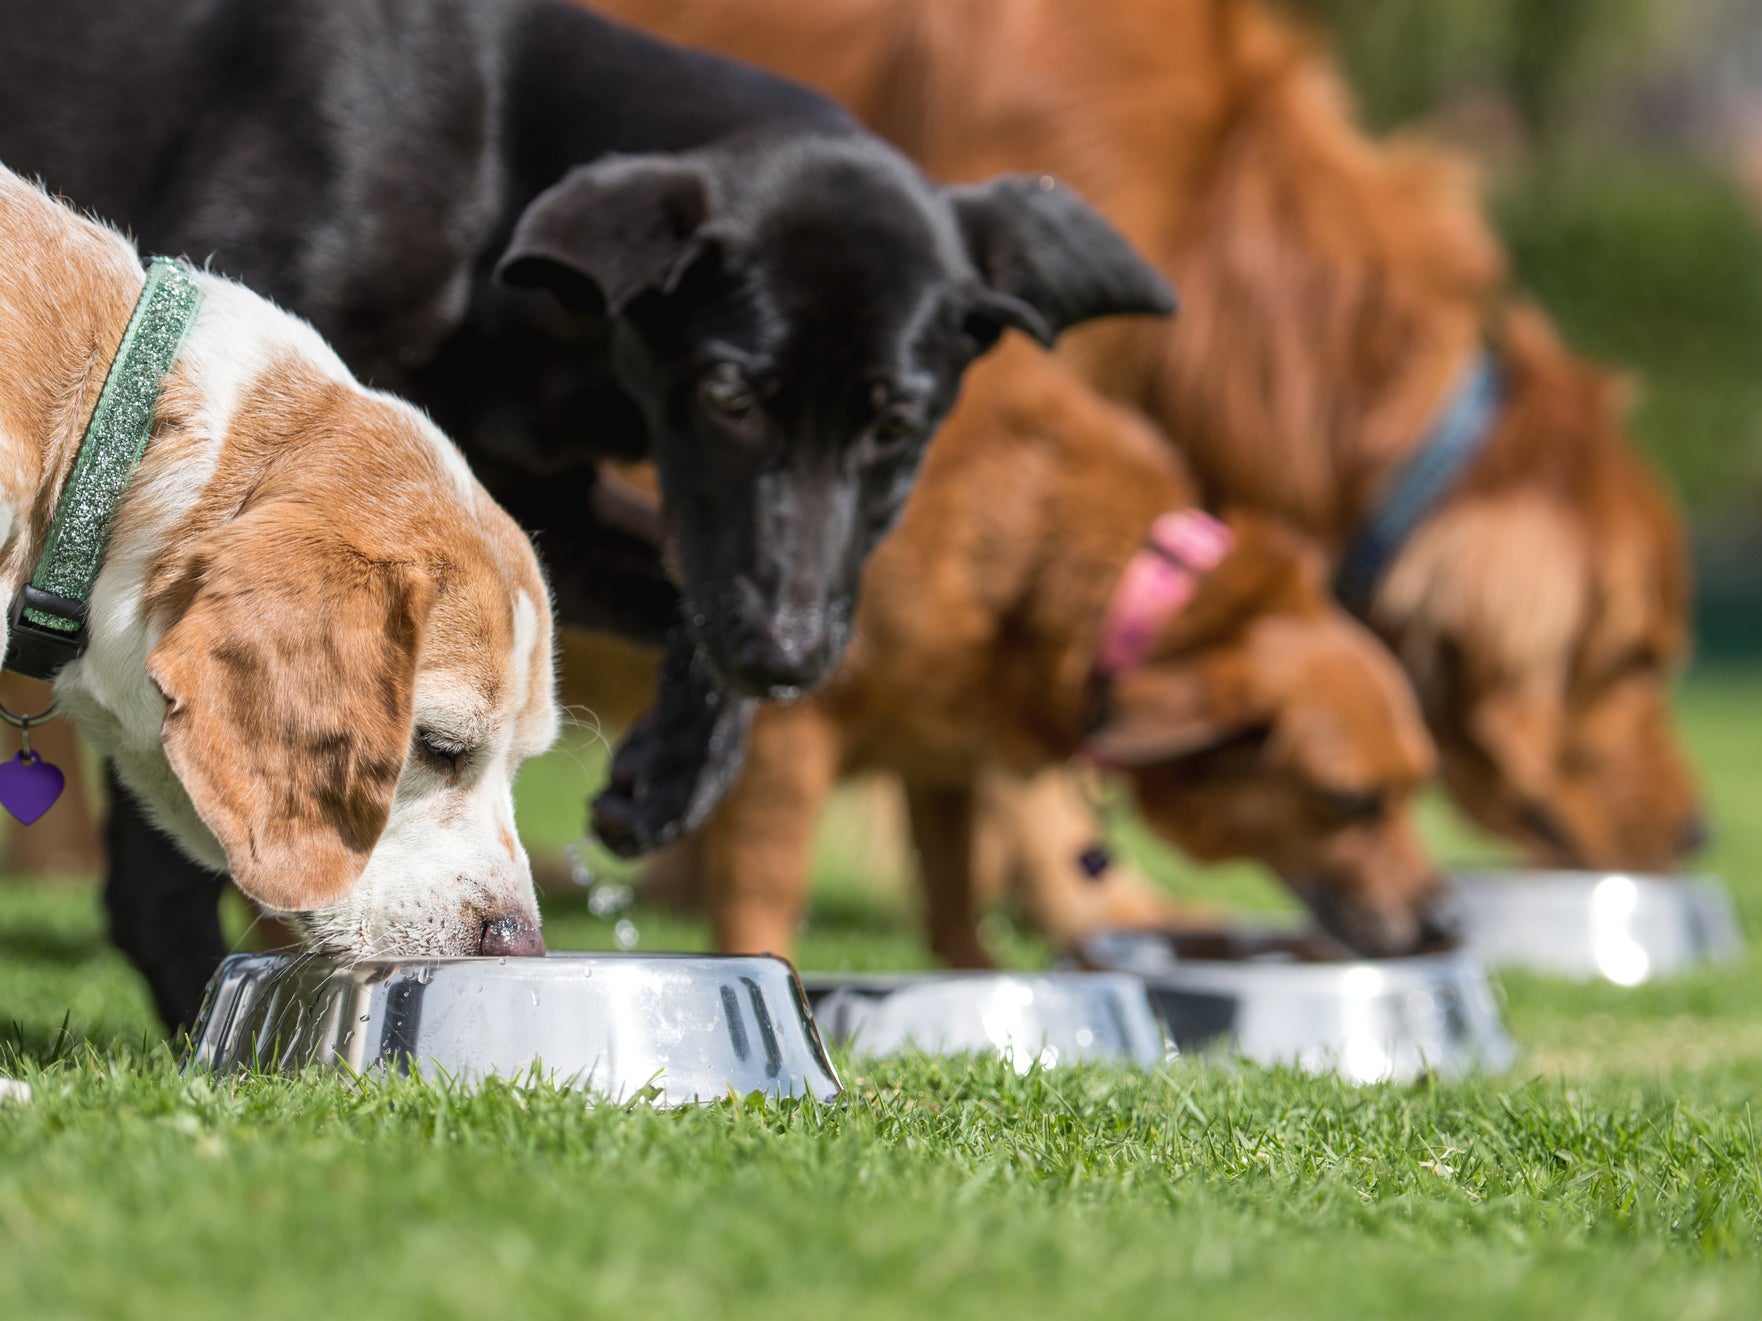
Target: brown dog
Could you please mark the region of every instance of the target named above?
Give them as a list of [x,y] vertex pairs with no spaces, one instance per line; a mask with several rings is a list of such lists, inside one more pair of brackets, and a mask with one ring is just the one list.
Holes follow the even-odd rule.
[[1003,169],[1049,171],[1075,184],[1172,277],[1189,309],[1178,325],[1096,327],[1064,350],[1092,384],[1152,415],[1193,463],[1206,503],[1245,504],[1287,516],[1338,553],[1385,499],[1402,466],[1435,430],[1467,365],[1486,344],[1504,374],[1502,405],[1477,458],[1379,574],[1366,614],[1397,650],[1418,688],[1453,796],[1480,823],[1522,843],[1537,860],[1566,865],[1668,868],[1703,838],[1696,791],[1670,725],[1668,687],[1686,652],[1687,569],[1678,518],[1624,435],[1616,386],[1561,346],[1534,309],[1505,310],[1502,259],[1456,160],[1411,143],[1375,144],[1354,127],[1346,92],[1308,33],[1248,0],[824,0],[598,0],[665,35],[754,59],[831,91],[941,178],[964,179]]
[[[179,848],[206,867],[227,869],[247,896],[294,921],[308,946],[340,956],[543,952],[527,857],[513,830],[512,775],[556,735],[549,595],[530,542],[471,477],[458,451],[414,408],[359,386],[312,328],[223,278],[159,262],[145,271],[131,244],[0,168],[0,568],[8,599],[24,603],[0,633],[27,640],[16,659],[32,665],[31,639],[78,616],[87,645],[51,663],[57,700]],[[42,577],[67,570],[61,530],[94,550],[79,579]],[[118,472],[113,503],[83,480],[106,469]],[[80,521],[103,509],[99,531]]]
[[917,496],[868,571],[852,651],[833,681],[809,700],[765,711],[756,723],[745,775],[703,833],[705,880],[720,949],[789,952],[802,911],[817,810],[842,773],[885,768],[905,783],[936,953],[959,966],[985,963],[973,920],[971,873],[975,785],[992,767],[1028,777],[1082,753],[1122,773],[1153,827],[1196,858],[1257,857],[1281,873],[1344,938],[1370,952],[1409,948],[1424,931],[1435,875],[1413,831],[1407,800],[1432,770],[1432,751],[1406,682],[1387,653],[1328,598],[1320,557],[1303,540],[1260,516],[1232,520],[1233,547],[1185,588],[1192,597],[1139,637],[1135,655],[1120,659],[1117,613],[1162,516],[1191,507],[1194,491],[1158,434],[1135,415],[1101,399],[1057,363],[1018,343],[978,370],[928,460]]

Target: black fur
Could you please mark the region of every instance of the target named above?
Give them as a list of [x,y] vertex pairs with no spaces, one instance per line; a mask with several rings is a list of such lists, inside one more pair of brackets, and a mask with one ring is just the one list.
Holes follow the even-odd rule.
[[[599,807],[610,838],[626,852],[651,847],[701,820],[737,767],[748,697],[789,695],[824,678],[844,649],[863,560],[894,519],[966,365],[1012,325],[1047,340],[1072,323],[1109,312],[1168,312],[1166,285],[1082,202],[1033,180],[939,189],[824,98],[746,66],[660,42],[555,0],[11,0],[0,8],[0,160],[134,232],[145,249],[207,261],[313,321],[364,379],[418,401],[461,443],[482,479],[539,541],[566,620],[654,641],[673,627],[665,693]],[[658,548],[591,518],[597,459],[651,457],[657,465],[680,576],[678,601],[660,571]],[[121,823],[113,831],[113,884],[166,890],[164,868],[142,862]]]

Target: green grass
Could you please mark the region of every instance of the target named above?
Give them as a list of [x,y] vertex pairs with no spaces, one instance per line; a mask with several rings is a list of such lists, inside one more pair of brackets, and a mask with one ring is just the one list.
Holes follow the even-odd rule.
[[[849,1098],[839,1106],[731,1104],[672,1114],[585,1107],[575,1096],[491,1088],[472,1096],[405,1083],[353,1086],[326,1079],[216,1081],[179,1074],[126,967],[105,946],[89,888],[0,888],[0,1071],[29,1078],[37,1100],[0,1109],[0,1314],[25,1318],[608,1315],[708,1316],[1199,1315],[1210,1317],[1755,1317],[1762,1294],[1762,1140],[1748,1101],[1762,1083],[1762,971],[1754,962],[1636,991],[1508,977],[1505,1007],[1525,1059],[1511,1074],[1461,1083],[1354,1088],[1284,1072],[1179,1064],[1154,1074],[1082,1068],[1016,1076],[992,1062],[841,1063]],[[1708,778],[1722,834],[1711,865],[1731,881],[1751,930],[1762,931],[1762,675],[1710,675],[1686,690],[1683,716]],[[870,884],[834,826],[802,961],[825,966],[920,962],[907,890]],[[570,749],[523,784],[523,825],[535,843],[560,844],[578,817],[583,752]],[[610,944],[612,928],[570,895],[550,900],[546,931],[555,946]],[[1152,865],[1172,886],[1274,903],[1272,890],[1239,871],[1212,881],[1161,856]],[[702,945],[701,924],[640,909],[632,915],[644,947]],[[1481,848],[1437,809],[1433,822],[1450,852]],[[1045,951],[1017,937],[1010,957],[1031,963]]]
[[1754,207],[1733,182],[1698,164],[1665,159],[1599,157],[1589,160],[1549,159],[1504,182],[1495,211],[1520,283],[1556,316],[1573,346],[1633,374],[1639,401],[1631,422],[1638,439],[1681,498],[1697,513],[1716,515],[1744,507],[1762,487],[1762,232]]

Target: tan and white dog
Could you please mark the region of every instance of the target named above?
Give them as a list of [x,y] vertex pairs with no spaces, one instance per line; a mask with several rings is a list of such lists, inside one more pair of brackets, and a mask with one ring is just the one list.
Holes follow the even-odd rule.
[[[529,541],[475,481],[454,446],[412,406],[360,386],[314,330],[233,282],[197,272],[202,307],[159,396],[150,444],[116,511],[108,551],[90,596],[88,649],[55,677],[60,704],[180,848],[292,923],[310,947],[344,956],[543,952],[528,861],[515,832],[510,782],[520,762],[551,744],[557,729],[548,591]],[[63,487],[145,278],[133,245],[0,168],[0,586],[11,601],[32,574]]]

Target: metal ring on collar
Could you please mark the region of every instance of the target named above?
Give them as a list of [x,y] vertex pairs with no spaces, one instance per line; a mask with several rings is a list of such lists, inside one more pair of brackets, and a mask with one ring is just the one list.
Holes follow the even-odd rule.
[[0,719],[15,728],[28,731],[31,725],[46,719],[55,714],[59,704],[58,699],[53,699],[49,706],[39,713],[19,715],[0,705]]

